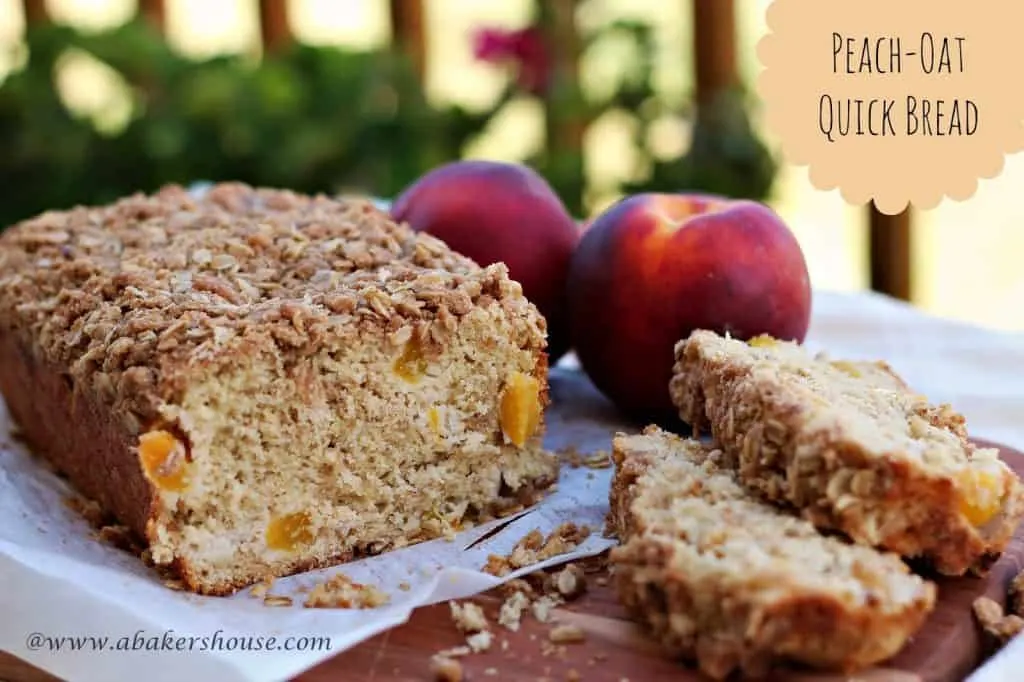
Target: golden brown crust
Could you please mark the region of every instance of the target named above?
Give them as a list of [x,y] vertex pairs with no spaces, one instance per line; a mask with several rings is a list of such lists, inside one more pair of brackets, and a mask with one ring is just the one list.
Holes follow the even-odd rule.
[[[315,374],[326,358],[343,357],[354,348],[380,348],[379,358],[414,347],[416,364],[442,357],[448,343],[476,343],[480,359],[500,345],[500,368],[518,368],[536,378],[539,404],[547,405],[545,322],[501,264],[483,269],[429,236],[417,234],[363,202],[348,202],[222,183],[199,199],[174,186],[151,196],[134,196],[107,207],[48,213],[15,226],[0,235],[0,388],[29,442],[82,491],[155,547],[154,561],[175,566],[193,591],[221,595],[261,579],[329,565],[408,540],[393,533],[379,544],[370,537],[353,540],[343,550],[327,542],[312,552],[266,560],[245,549],[249,568],[210,570],[196,540],[174,539],[192,510],[218,505],[197,493],[187,501],[177,491],[157,490],[140,463],[139,435],[156,427],[175,434],[192,455],[191,435],[202,435],[207,461],[213,432],[197,432],[196,412],[184,412],[181,401],[211,376],[239,377],[254,365],[281,367],[306,411],[310,400],[323,398],[324,378]],[[456,515],[486,517],[512,503],[530,501],[557,478],[557,462],[535,448],[542,424],[526,448],[501,445],[496,423],[476,424],[471,413],[460,426],[475,445],[459,445],[459,457],[501,457],[500,470],[477,477],[468,509],[454,501]],[[491,475],[514,477],[484,499]],[[425,409],[399,396],[395,399],[421,420]],[[421,453],[422,466],[432,465],[436,443]],[[356,360],[345,360],[349,385]],[[493,407],[482,409],[493,420]]]
[[82,494],[94,501],[141,537],[146,537],[146,525],[151,517],[153,498],[150,484],[139,467],[134,452],[135,438],[112,422],[111,414],[88,395],[74,392],[65,373],[53,367],[38,357],[31,347],[18,342],[13,335],[0,333],[0,390],[23,438],[35,452],[45,453],[56,469],[70,478]]
[[1008,592],[1007,610],[1011,613],[1024,618],[1024,569],[1014,577],[1011,583]]
[[677,345],[675,370],[669,389],[683,419],[699,428],[707,425],[736,468],[744,485],[767,499],[795,507],[820,528],[839,529],[858,542],[925,559],[943,574],[960,575],[970,570],[983,572],[1004,549],[1024,513],[1024,486],[993,450],[977,448],[967,440],[964,418],[947,406],[934,406],[911,391],[887,367],[876,373],[867,366],[815,358],[793,344],[779,343],[756,347],[699,330]]
[[644,622],[671,653],[697,661],[703,673],[720,680],[739,669],[752,676],[766,672],[773,663],[789,660],[823,668],[850,671],[879,662],[897,653],[920,626],[935,603],[935,586],[912,574],[898,557],[820,535],[812,525],[748,495],[737,482],[733,471],[720,466],[722,453],[691,439],[683,439],[650,427],[641,435],[615,437],[613,454],[617,466],[610,493],[611,524],[622,542],[611,554],[619,597],[637,620]]
[[357,335],[383,329],[397,337],[422,339],[428,355],[459,316],[496,301],[521,323],[516,327],[524,346],[544,349],[546,325],[501,266],[482,269],[435,239],[394,223],[367,202],[346,202],[223,183],[198,200],[181,188],[170,187],[153,196],[135,196],[106,207],[47,213],[7,229],[0,237],[0,330],[38,348],[42,358],[66,369],[74,384],[93,391],[108,405],[143,424],[159,418],[157,405],[173,401],[192,376],[207,371],[215,348],[218,363],[226,362],[224,346],[241,362],[267,349],[285,348],[297,358],[330,345],[342,347]]

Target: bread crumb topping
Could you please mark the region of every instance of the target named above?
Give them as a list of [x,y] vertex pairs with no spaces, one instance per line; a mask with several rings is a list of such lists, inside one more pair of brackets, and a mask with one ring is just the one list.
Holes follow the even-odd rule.
[[343,573],[336,573],[325,580],[316,584],[310,591],[303,605],[307,608],[329,608],[362,609],[376,608],[387,604],[390,600],[389,596],[374,586],[357,583]]
[[987,635],[994,640],[997,646],[1002,646],[1015,637],[1024,632],[1024,618],[1014,613],[1007,614],[997,602],[987,597],[980,597],[973,602],[972,609],[979,624]]
[[488,627],[488,622],[485,614],[480,606],[472,602],[466,602],[460,603],[452,600],[449,604],[452,619],[456,626],[461,632],[468,633],[474,633],[486,630]]
[[573,551],[589,537],[591,530],[585,526],[581,527],[572,522],[564,522],[546,537],[537,529],[532,530],[518,541],[508,556],[490,555],[483,571],[499,577],[505,576],[514,571],[549,559]]
[[516,319],[523,347],[545,347],[546,324],[501,264],[482,268],[433,237],[397,224],[368,202],[304,196],[290,191],[252,188],[238,183],[221,183],[199,199],[180,187],[168,187],[151,196],[136,195],[103,207],[81,207],[65,212],[48,212],[9,228],[0,237],[0,288],[9,291],[0,301],[0,315],[29,337],[41,339],[45,359],[72,367],[72,380],[96,389],[128,419],[140,424],[160,419],[159,403],[170,399],[198,358],[224,352],[243,353],[246,340],[254,331],[300,353],[330,343],[343,348],[351,336],[382,328],[403,347],[396,352],[398,372],[415,382],[459,320],[477,307],[500,305]]
[[554,627],[549,633],[549,637],[550,641],[557,644],[580,643],[585,641],[586,637],[584,631],[577,626],[569,624]]

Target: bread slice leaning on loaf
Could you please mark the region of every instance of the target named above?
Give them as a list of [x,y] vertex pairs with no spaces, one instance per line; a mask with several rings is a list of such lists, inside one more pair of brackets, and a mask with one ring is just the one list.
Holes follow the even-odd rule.
[[612,446],[616,470],[610,496],[610,523],[622,543],[611,552],[616,588],[623,603],[671,653],[696,661],[703,673],[722,680],[738,669],[753,676],[764,672],[775,662],[792,661],[826,669],[850,671],[885,660],[899,651],[934,607],[936,586],[911,573],[898,556],[822,535],[813,525],[749,494],[737,481],[735,472],[721,465],[724,454],[713,447],[648,427],[642,435],[617,435]]
[[199,199],[179,188],[124,199],[111,206],[47,213],[0,234],[0,389],[28,441],[82,492],[146,540],[155,563],[175,567],[192,591],[223,595],[255,581],[331,564],[449,533],[460,524],[530,502],[557,478],[557,462],[540,448],[547,392],[546,323],[501,264],[483,269],[429,236],[416,234],[367,204],[222,183]]
[[843,362],[813,355],[800,346],[762,337],[747,343],[699,330],[678,344],[670,393],[682,419],[699,431],[709,426],[743,485],[768,500],[793,507],[820,528],[840,530],[857,542],[925,560],[945,575],[985,571],[1005,549],[1024,513],[1024,486],[995,450],[977,447],[968,440],[964,418],[946,405],[933,405],[915,393],[884,364]]

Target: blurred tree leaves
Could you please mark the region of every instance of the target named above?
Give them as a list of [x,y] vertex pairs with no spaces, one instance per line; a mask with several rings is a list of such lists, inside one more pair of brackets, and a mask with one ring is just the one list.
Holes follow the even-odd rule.
[[[508,102],[538,96],[546,98],[550,132],[576,138],[607,111],[625,112],[634,121],[632,145],[638,153],[637,174],[617,189],[622,192],[689,190],[758,199],[768,196],[776,170],[775,161],[751,126],[745,93],[724,93],[700,112],[665,99],[654,86],[655,44],[651,25],[626,20],[590,28],[579,37],[583,56],[616,45],[619,76],[588,95],[570,74],[555,72],[545,92],[524,92],[512,68],[505,90],[482,112],[428,102],[415,71],[398,50],[355,51],[297,44],[286,51],[259,59],[227,55],[199,61],[178,54],[146,22],[134,21],[103,33],[84,33],[55,24],[32,26],[27,35],[29,59],[0,85],[0,228],[44,210],[107,202],[137,191],[152,191],[167,183],[228,180],[291,188],[305,192],[358,192],[390,197],[436,165],[460,158],[466,146]],[[124,81],[131,105],[127,123],[114,131],[98,128],[90,118],[69,112],[54,81],[61,60],[71,53],[84,53],[110,67]],[[575,141],[556,139],[537,155],[523,160],[543,174],[573,213],[584,218],[585,166]],[[661,158],[651,146],[651,130],[667,121],[689,136],[689,148],[673,158]],[[540,31],[545,33],[546,13],[539,13]]]
[[[107,32],[88,35],[60,25],[33,26],[27,34],[29,62],[0,85],[0,226],[48,209],[108,201],[136,191],[151,191],[167,183],[189,183],[196,180],[238,180],[254,184],[284,186],[307,192],[352,191],[391,196],[438,163],[460,157],[464,145],[484,128],[492,112],[475,113],[428,103],[414,71],[401,53],[391,50],[364,52],[300,45],[257,61],[239,55],[196,61],[178,54],[143,22],[133,22]],[[128,84],[133,110],[126,127],[113,134],[100,133],[89,119],[70,114],[58,93],[54,76],[59,59],[70,50],[82,51],[112,68]]]
[[[749,199],[765,199],[770,193],[777,170],[777,161],[753,128],[750,117],[751,101],[742,90],[721,93],[699,110],[687,104],[673,104],[657,91],[654,83],[656,48],[653,27],[645,22],[622,20],[595,27],[581,36],[582,60],[586,61],[588,51],[599,51],[614,43],[621,58],[618,65],[619,77],[611,84],[603,83],[598,94],[585,94],[579,82],[561,82],[558,90],[547,94],[547,115],[557,120],[549,129],[559,129],[558,119],[571,130],[573,126],[586,128],[607,111],[625,112],[635,123],[632,144],[638,155],[639,177],[617,188],[621,193],[695,191]],[[579,215],[585,213],[583,191],[586,185],[581,159],[572,151],[554,143],[526,162],[537,167],[557,191],[571,211]],[[660,158],[650,144],[652,127],[667,119],[675,122],[683,136],[684,128],[689,134],[689,149],[674,158]],[[559,37],[551,34],[550,15],[544,2],[538,2],[540,26],[552,41]],[[511,92],[518,89],[513,76],[506,86]]]
[[[627,192],[650,191],[678,191],[683,190],[721,195],[730,197],[763,200],[769,196],[777,169],[777,162],[765,144],[756,134],[751,125],[747,96],[741,91],[721,92],[693,118],[690,146],[687,152],[677,159],[659,160],[652,158],[650,175],[640,182],[627,184],[623,190]],[[638,136],[645,134],[645,127],[641,126]]]

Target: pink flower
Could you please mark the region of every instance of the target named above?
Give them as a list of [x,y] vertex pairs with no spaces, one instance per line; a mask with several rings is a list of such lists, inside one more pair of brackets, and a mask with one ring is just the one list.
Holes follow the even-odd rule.
[[551,59],[541,31],[531,27],[514,31],[490,28],[481,29],[474,36],[474,55],[477,60],[492,64],[511,64],[516,70],[516,82],[521,89],[535,95],[541,95],[547,90],[551,75]]
[[478,60],[490,63],[501,63],[514,57],[516,48],[516,32],[512,32],[501,29],[485,28],[477,31],[473,36],[474,44],[474,57]]

